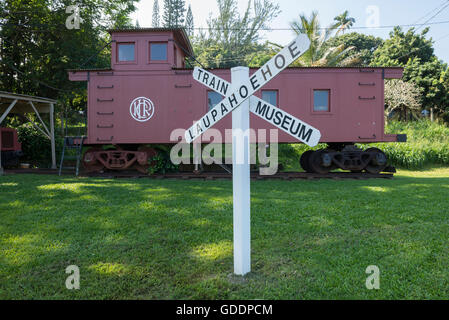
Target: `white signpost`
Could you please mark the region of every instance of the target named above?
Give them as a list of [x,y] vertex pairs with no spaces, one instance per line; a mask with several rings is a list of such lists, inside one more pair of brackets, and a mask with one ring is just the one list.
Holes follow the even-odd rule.
[[300,34],[296,39],[284,48],[251,76],[247,67],[237,67],[232,69],[232,84],[203,69],[196,67],[193,73],[193,78],[204,85],[226,97],[184,133],[189,144],[232,111],[233,163],[233,213],[234,235],[234,273],[238,275],[245,275],[251,271],[250,248],[250,160],[249,111],[250,111],[309,146],[314,146],[318,144],[321,137],[320,131],[277,107],[252,95],[308,50],[310,42],[306,35]]

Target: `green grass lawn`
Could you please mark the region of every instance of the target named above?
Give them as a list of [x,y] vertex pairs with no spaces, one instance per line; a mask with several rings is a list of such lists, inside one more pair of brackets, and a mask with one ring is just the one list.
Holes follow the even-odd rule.
[[[449,169],[440,168],[427,171],[400,171],[393,180],[309,181],[252,181],[252,273],[244,278],[233,276],[232,237],[232,181],[188,181],[137,179],[113,180],[33,175],[13,175],[0,177],[0,299],[414,299],[449,299]],[[79,266],[81,275],[81,290],[67,290],[65,268],[73,264]],[[367,290],[365,270],[370,264],[380,267],[380,290]]]

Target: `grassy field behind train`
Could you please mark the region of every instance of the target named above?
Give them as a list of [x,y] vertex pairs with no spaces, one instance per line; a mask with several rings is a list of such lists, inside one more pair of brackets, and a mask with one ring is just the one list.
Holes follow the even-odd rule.
[[[244,279],[233,276],[232,237],[232,181],[185,181],[138,179],[120,179],[116,180],[35,175],[12,175],[0,177],[0,299],[401,299],[449,299],[448,245],[449,223],[449,168],[441,168],[425,171],[401,170],[393,180],[255,181],[251,183],[252,210],[252,273]],[[80,267],[81,285],[79,290],[66,290],[66,269],[70,264]],[[371,264],[380,268],[380,290],[367,290],[365,270]]]
[[[406,122],[392,121],[387,124],[386,129],[386,133],[399,134],[407,134],[408,141],[405,143],[383,143],[360,145],[363,148],[376,147],[384,151],[387,155],[391,164],[398,168],[413,169],[421,169],[439,165],[449,166],[449,128],[447,125],[425,120],[420,121]],[[297,160],[304,151],[311,149],[305,145],[280,145],[279,153],[280,163],[284,164],[285,170],[301,170]],[[325,147],[321,145],[312,149]]]

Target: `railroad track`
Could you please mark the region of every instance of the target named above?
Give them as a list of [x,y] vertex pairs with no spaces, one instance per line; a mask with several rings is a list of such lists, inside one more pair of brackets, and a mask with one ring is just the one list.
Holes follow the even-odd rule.
[[[81,172],[79,176],[89,177],[106,178],[110,178],[114,179],[119,178],[137,178],[160,179],[195,180],[232,180],[232,175],[225,172],[204,172],[200,173],[186,172],[181,172],[161,174],[146,175],[135,171],[107,171],[100,173],[91,173]],[[274,175],[268,176],[259,175],[258,171],[253,171],[251,174],[251,180],[306,180],[329,179],[339,180],[352,179],[358,180],[375,179],[391,179],[395,176],[390,173],[375,174],[363,173],[341,172],[333,172],[325,174],[321,174],[301,172],[280,172]],[[10,169],[5,171],[6,174],[52,174],[56,175],[58,174],[57,170],[45,169]],[[62,175],[74,175],[73,171],[63,171]]]
[[[258,172],[251,172],[251,179],[254,180],[311,180],[322,179],[332,179],[336,180],[351,179],[363,180],[368,179],[389,179],[393,178],[393,174],[376,174],[362,173],[340,172],[336,172],[324,174],[320,174],[301,172],[282,172],[269,176],[263,176],[258,174]],[[232,175],[224,172],[205,172],[201,173],[183,172],[177,173],[155,174],[150,176],[141,174],[122,172],[105,172],[101,173],[87,174],[86,176],[92,177],[113,178],[139,178],[162,179],[193,180],[232,180]]]

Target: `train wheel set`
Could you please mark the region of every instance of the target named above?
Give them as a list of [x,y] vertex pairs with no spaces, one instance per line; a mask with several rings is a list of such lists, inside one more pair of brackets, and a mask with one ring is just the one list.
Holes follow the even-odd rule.
[[391,172],[395,172],[394,168],[388,166],[388,159],[384,152],[376,148],[369,148],[366,150],[359,149],[353,145],[348,145],[337,151],[331,148],[327,149],[322,149],[314,151],[310,150],[303,153],[300,159],[300,165],[306,172],[311,173],[325,174],[336,169],[341,169],[357,173],[366,172],[372,174],[378,174],[384,171]]
[[[299,161],[301,168],[307,173],[320,174],[324,175],[339,169],[355,173],[378,174],[382,172],[395,173],[394,167],[389,166],[387,157],[384,152],[377,148],[370,148],[363,150],[353,145],[329,145],[329,147],[324,149],[306,151],[300,156]],[[116,146],[105,150],[98,147],[91,147],[83,154],[83,163],[86,173],[101,173],[107,171],[124,171],[135,170],[143,174],[148,174],[151,168],[155,168],[157,164],[154,158],[164,152],[148,146],[141,146],[133,148],[122,146]],[[205,164],[201,168],[208,168]]]
[[87,172],[101,172],[105,170],[136,170],[142,173],[147,173],[151,165],[155,164],[149,161],[159,153],[154,148],[144,147],[138,147],[136,151],[126,150],[119,146],[114,147],[106,150],[96,147],[89,148],[85,153],[83,157],[83,165]]

